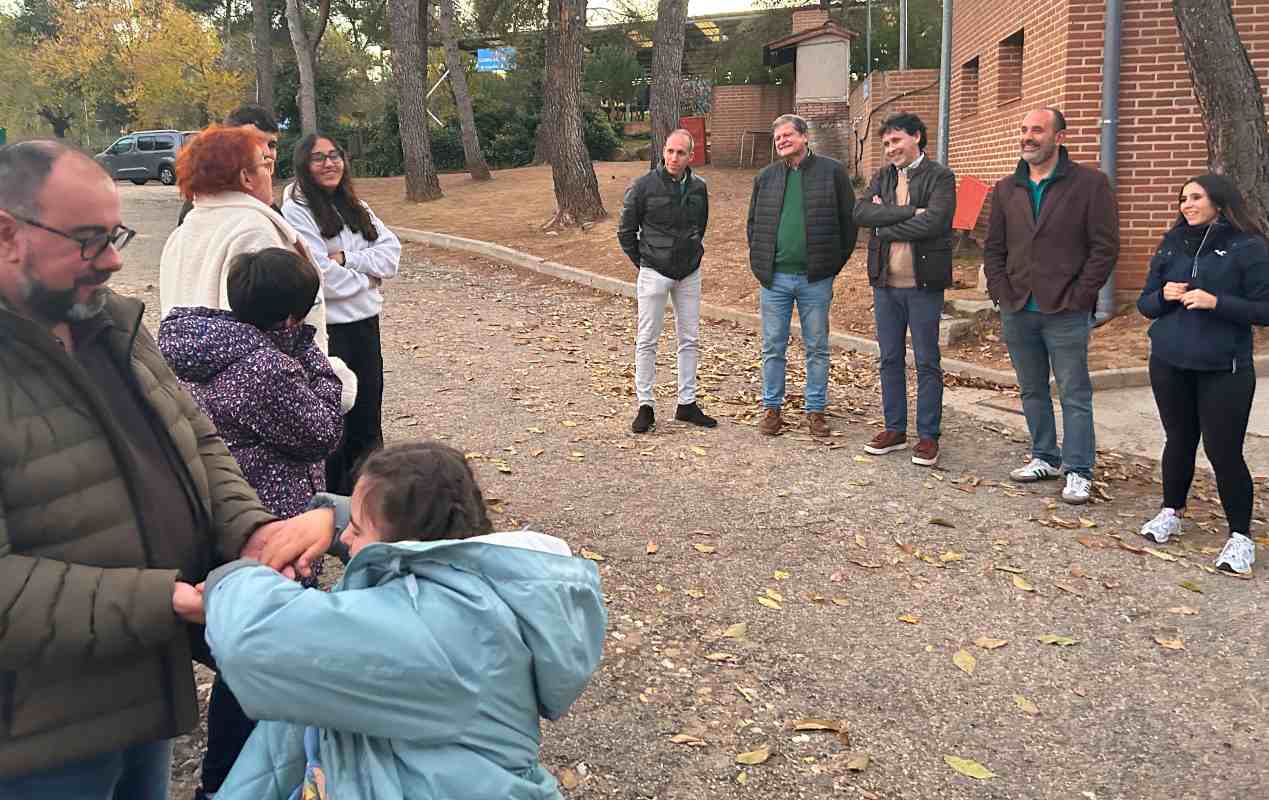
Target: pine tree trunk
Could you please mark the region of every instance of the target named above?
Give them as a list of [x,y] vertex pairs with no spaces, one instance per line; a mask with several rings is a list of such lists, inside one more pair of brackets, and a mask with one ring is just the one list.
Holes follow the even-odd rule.
[[[658,0],[658,15],[653,39],[654,43],[650,102],[651,134],[651,167],[655,168],[660,161],[666,138],[674,130],[679,127],[682,62],[684,47],[687,10],[687,0]],[[704,147],[704,141],[694,145]]]
[[300,109],[302,134],[306,136],[317,131],[315,75],[316,67],[313,47],[305,30],[299,0],[286,0],[286,17],[289,31],[296,57],[300,81],[297,105]]
[[599,193],[597,179],[584,141],[581,99],[581,84],[587,0],[548,0],[548,21],[546,47],[547,74],[545,108],[539,128],[547,126],[557,211],[545,227],[568,227],[579,224],[585,227],[607,216]]
[[272,112],[274,106],[274,70],[272,44],[272,26],[270,9],[267,0],[252,0],[253,16],[253,45],[256,74],[256,102]]
[[397,88],[400,131],[406,171],[406,198],[414,202],[441,199],[442,193],[432,156],[426,106],[427,28],[426,0],[387,0],[392,44],[391,56],[394,82]]
[[466,167],[473,179],[478,181],[489,180],[492,176],[482,152],[475,123],[472,102],[454,28],[454,0],[439,0],[439,22],[451,87],[459,115]]
[[1253,217],[1269,230],[1269,139],[1262,88],[1237,30],[1230,0],[1173,0],[1173,8],[1197,100],[1205,126],[1210,170],[1227,176],[1237,185],[1247,201]]

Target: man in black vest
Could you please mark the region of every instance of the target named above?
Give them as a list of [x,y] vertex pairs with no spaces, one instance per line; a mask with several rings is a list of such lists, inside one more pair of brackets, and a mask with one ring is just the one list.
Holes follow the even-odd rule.
[[880,374],[885,427],[863,449],[878,456],[907,448],[906,339],[910,329],[917,373],[917,426],[919,439],[911,458],[914,464],[933,467],[938,459],[943,387],[939,345],[939,325],[944,303],[944,291],[952,281],[951,227],[956,205],[955,177],[950,169],[929,159],[925,153],[927,138],[925,124],[915,114],[899,113],[884,120],[879,132],[888,164],[876,173],[865,196],[855,205],[855,222],[874,229],[868,247],[868,274],[874,290],[874,315],[880,354]]
[[763,400],[764,414],[758,429],[765,435],[778,435],[782,429],[781,409],[785,396],[786,353],[793,307],[797,307],[806,353],[805,407],[810,434],[819,438],[831,435],[825,417],[829,363],[829,315],[835,278],[849,258],[856,242],[857,228],[853,220],[854,194],[845,166],[833,159],[810,152],[807,121],[793,113],[777,117],[772,126],[775,148],[781,159],[762,170],[754,181],[747,224],[751,269],[761,286]]

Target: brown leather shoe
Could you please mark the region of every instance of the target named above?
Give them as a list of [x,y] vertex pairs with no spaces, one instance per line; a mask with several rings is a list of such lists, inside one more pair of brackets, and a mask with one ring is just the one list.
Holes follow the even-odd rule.
[[830,436],[830,429],[823,412],[808,412],[806,416],[810,433],[813,437],[822,438],[826,438]]
[[935,439],[930,439],[922,438],[913,449],[911,460],[913,464],[924,466],[933,466],[937,463],[939,451],[938,441]]
[[883,430],[875,436],[864,448],[865,452],[874,455],[883,455],[898,450],[907,449],[906,434],[890,430]]
[[758,427],[761,434],[772,436],[779,435],[782,431],[783,422],[780,408],[766,408]]

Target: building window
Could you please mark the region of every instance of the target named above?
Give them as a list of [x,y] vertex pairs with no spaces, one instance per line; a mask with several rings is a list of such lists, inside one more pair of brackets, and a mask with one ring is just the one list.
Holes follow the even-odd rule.
[[964,118],[973,117],[978,113],[979,93],[979,58],[975,57],[961,66],[960,73],[960,91],[958,100],[960,117]]
[[998,86],[997,99],[999,105],[1022,98],[1023,57],[1024,47],[1024,31],[1020,30],[1000,42],[998,49]]

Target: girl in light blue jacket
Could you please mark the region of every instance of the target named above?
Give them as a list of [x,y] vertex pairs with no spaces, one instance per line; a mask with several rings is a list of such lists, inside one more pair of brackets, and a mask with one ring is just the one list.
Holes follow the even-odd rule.
[[206,585],[207,640],[224,677],[250,718],[262,720],[217,796],[218,800],[281,800],[301,796],[346,800],[380,798],[491,800],[548,800],[561,797],[556,781],[539,763],[539,718],[558,719],[578,697],[599,663],[607,620],[596,565],[573,556],[563,540],[530,531],[493,533],[479,488],[462,454],[438,443],[410,443],[382,449],[365,461],[351,499],[320,494],[315,504],[335,507],[336,534],[331,550],[350,559],[344,577],[331,593],[306,589],[254,561],[236,561],[213,572]]

